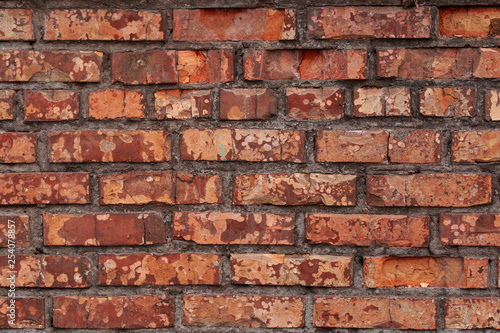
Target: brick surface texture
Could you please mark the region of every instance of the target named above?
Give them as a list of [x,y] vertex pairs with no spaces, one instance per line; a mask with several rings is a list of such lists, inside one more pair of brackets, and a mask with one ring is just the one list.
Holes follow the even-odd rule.
[[46,333],[93,332],[264,333],[385,332],[476,332],[500,330],[500,1],[470,0],[180,0],[104,0],[40,1],[0,0],[0,332]]

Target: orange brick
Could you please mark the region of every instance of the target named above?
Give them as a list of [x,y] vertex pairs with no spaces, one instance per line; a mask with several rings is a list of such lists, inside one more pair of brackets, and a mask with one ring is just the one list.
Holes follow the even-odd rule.
[[498,21],[500,18],[500,8],[496,7],[479,7],[468,6],[464,7],[443,7],[439,8],[439,31],[440,35],[450,37],[456,36],[459,37],[496,37],[500,36],[500,31]]
[[24,91],[24,109],[25,111],[24,120],[29,121],[51,121],[74,120],[80,118],[80,105],[79,94],[73,91],[61,90],[47,90],[45,91]]
[[0,120],[9,120],[14,119],[15,103],[15,91],[13,90],[0,90]]
[[344,115],[344,90],[336,87],[310,88],[299,88],[291,87],[286,89],[287,101],[287,118],[298,120],[313,120],[336,119],[341,119]]
[[267,88],[252,88],[248,89],[220,89],[220,119],[227,120],[241,120],[264,119],[271,118],[277,114],[277,99]]
[[115,53],[111,54],[111,70],[112,82],[121,82],[125,84],[130,84],[134,85],[141,84],[150,84],[173,83],[177,83],[177,71],[175,61],[176,51],[158,51],[154,52]]
[[372,87],[365,87],[354,90],[354,116],[359,117],[386,116],[411,116],[411,97],[409,88],[391,87],[378,88]]
[[[500,90],[489,90],[486,92],[485,101],[485,116],[487,120],[494,121],[499,121],[500,119]],[[1,90],[0,93],[1,95]],[[1,115],[1,110],[0,113]]]
[[392,132],[389,139],[389,159],[391,163],[439,163],[441,158],[441,145],[440,134],[438,131],[428,130],[410,130],[407,134],[402,136]]
[[11,248],[15,243],[15,247],[27,247],[31,245],[30,236],[30,231],[29,216],[27,215],[11,216],[13,215],[6,215],[4,216],[0,216],[0,247],[9,247],[9,242],[11,244]]
[[33,11],[24,9],[0,9],[0,40],[33,40],[34,38],[33,29],[34,31],[33,20]]
[[232,81],[234,77],[233,50],[226,49],[222,50],[197,50],[177,51],[177,66],[179,81],[179,83],[196,83],[219,82],[223,82]]
[[93,119],[107,119],[130,118],[144,118],[146,114],[144,114],[146,105],[145,96],[140,91],[130,90],[107,89],[95,91],[89,93],[89,117]]
[[476,329],[474,330],[490,328],[500,329],[500,299],[496,298],[450,298],[445,300],[444,313],[444,327],[447,329]]
[[476,116],[476,88],[459,88],[451,87],[449,88],[427,88],[420,91],[420,113],[425,116],[446,117],[472,117]]
[[36,155],[37,139],[35,133],[22,133],[4,132],[0,132],[0,163],[34,163],[36,160]]
[[452,141],[452,161],[457,162],[493,162],[500,161],[500,131],[486,130],[484,131],[463,131],[453,132]]
[[[42,297],[16,297],[15,299],[8,297],[0,297],[0,328],[4,329],[13,328],[19,329],[22,328],[27,329],[31,328],[38,329],[45,329],[45,299]],[[12,317],[10,316],[12,308],[9,308],[14,300],[15,319],[12,324]]]
[[210,90],[183,90],[175,89],[173,90],[161,90],[155,93],[155,117],[160,120],[167,119],[180,119],[203,118],[210,118],[212,114],[212,98]]
[[445,245],[474,246],[500,246],[500,215],[496,214],[442,214],[440,217],[440,236],[441,242]]

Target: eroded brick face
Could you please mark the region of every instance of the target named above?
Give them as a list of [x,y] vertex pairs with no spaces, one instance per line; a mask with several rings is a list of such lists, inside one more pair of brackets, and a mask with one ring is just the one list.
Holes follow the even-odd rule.
[[500,246],[500,236],[498,232],[500,225],[500,216],[497,214],[442,214],[440,217],[440,240],[444,245],[467,246]]
[[220,89],[220,119],[229,120],[243,120],[266,119],[276,115],[277,111],[277,99],[268,89],[257,88],[253,89]]
[[411,110],[410,105],[411,97],[409,88],[390,87],[386,88],[365,87],[354,90],[354,115],[358,117],[392,116],[411,116]]
[[36,155],[37,139],[35,133],[18,133],[0,132],[0,163],[34,163],[36,160]]
[[452,150],[452,160],[455,162],[494,162],[500,160],[500,131],[459,131],[453,133]]
[[146,103],[144,94],[139,91],[126,89],[127,90],[109,89],[104,90],[100,90],[89,93],[89,117],[95,119],[108,119],[131,118],[145,118],[145,111]]
[[9,238],[11,241],[11,245],[14,240],[16,247],[27,247],[31,245],[30,236],[30,226],[29,221],[30,219],[28,215],[24,215],[14,216],[7,215],[3,216],[0,216],[0,247],[5,247],[5,248],[9,246]]
[[210,90],[177,90],[162,90],[155,93],[155,117],[160,120],[167,119],[181,119],[204,118],[210,118],[212,113],[212,98]]
[[13,328],[14,329],[45,329],[45,299],[42,297],[16,297],[14,306],[16,315],[14,321],[10,316],[12,303],[11,304],[12,298],[6,297],[0,297],[0,328],[5,329]]
[[445,321],[444,326],[448,329],[483,329],[487,328],[500,329],[500,319],[498,314],[498,310],[500,306],[498,298],[450,298],[445,301]]
[[339,119],[344,116],[344,90],[336,87],[325,87],[323,88],[314,89],[304,88],[287,88],[286,92],[287,98],[287,118],[299,120],[316,120]]
[[500,9],[497,7],[442,7],[439,12],[440,17],[439,24],[439,31],[440,35],[450,37],[454,36],[463,37],[498,37],[500,33],[498,29],[498,24],[496,20],[500,19]]
[[19,9],[2,9],[0,12],[0,40],[33,40],[34,38],[33,29],[34,31],[33,20],[33,13],[31,10]]
[[73,91],[55,90],[49,90],[45,91],[24,91],[24,119],[27,121],[55,121],[79,119],[80,117],[80,103],[79,94]]
[[472,117],[476,115],[476,89],[472,88],[428,88],[420,92],[420,113],[425,116],[448,117]]
[[0,90],[0,120],[9,120],[14,119],[15,99],[15,91],[13,90]]

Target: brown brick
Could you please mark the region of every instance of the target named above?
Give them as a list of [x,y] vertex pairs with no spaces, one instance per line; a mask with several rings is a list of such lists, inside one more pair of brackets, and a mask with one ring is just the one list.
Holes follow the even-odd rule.
[[100,82],[102,75],[102,67],[103,53],[92,51],[44,51],[22,50],[0,51],[0,81],[20,81],[25,82],[29,81],[40,82]]
[[436,329],[437,305],[434,299],[374,297],[336,297],[329,296],[325,297],[315,297],[314,302],[314,307],[313,324],[317,327],[356,328],[380,329],[384,328],[420,330],[432,330]]
[[323,204],[329,206],[354,206],[356,201],[356,176],[352,175],[332,174],[314,174],[296,173],[294,174],[237,174],[234,179],[233,198],[233,205],[261,205],[265,204],[278,205],[302,205]]
[[110,297],[96,296],[92,297],[86,296],[55,296],[53,299],[53,319],[54,327],[61,328],[104,329],[110,329],[159,328],[170,327],[174,325],[174,314],[175,310],[174,299],[168,296],[114,296]]
[[14,119],[15,103],[15,91],[13,90],[0,90],[0,120],[9,120]]
[[408,134],[401,136],[393,132],[392,131],[389,140],[389,159],[391,163],[439,163],[441,158],[440,152],[441,150],[440,132],[432,130],[411,130]]
[[220,282],[220,274],[219,270],[221,259],[220,255],[213,254],[180,253],[159,255],[148,253],[139,253],[135,254],[125,255],[105,254],[99,255],[99,284],[103,285],[126,286],[130,285],[134,286],[141,285],[218,285]]
[[0,205],[18,205],[41,204],[84,204],[89,203],[89,175],[86,173],[4,173],[0,175],[0,188],[2,191],[0,194]]
[[444,311],[444,327],[447,329],[476,329],[474,330],[490,328],[500,329],[500,298],[450,298],[445,300]]
[[[7,328],[14,328],[18,329],[20,328],[29,329],[27,328],[41,329],[45,329],[45,299],[42,297],[15,297],[15,299],[8,297],[0,297],[0,328],[4,329]],[[12,311],[16,311],[13,314]]]
[[354,116],[359,117],[384,116],[411,116],[411,110],[410,105],[411,101],[410,88],[392,87],[377,88],[373,87],[365,87],[363,88],[359,88],[354,91]]
[[220,82],[232,81],[234,77],[233,50],[227,49],[222,50],[197,50],[177,51],[177,67],[179,78],[179,83],[197,83]]
[[177,70],[175,64],[175,55],[176,51],[158,51],[154,52],[117,53],[111,54],[111,71],[112,81],[135,85],[140,84],[150,84],[173,83],[177,83]]
[[184,295],[183,316],[182,325],[203,327],[212,326],[245,327],[282,328],[289,328],[304,327],[304,323],[305,301],[304,297],[278,296],[254,295]]
[[241,244],[264,245],[295,245],[295,218],[293,214],[246,213],[220,212],[175,212],[173,219],[173,238],[196,242],[198,244]]
[[449,88],[427,88],[420,91],[420,113],[425,116],[448,117],[472,117],[476,115],[476,88],[459,88],[451,87]]
[[440,217],[440,240],[445,245],[474,246],[500,246],[500,215],[496,214],[442,214]]
[[44,39],[47,40],[150,40],[163,40],[164,36],[164,24],[161,12],[111,10],[101,9],[97,10],[89,9],[70,9],[68,10],[49,10],[45,12],[45,28]]
[[8,279],[11,275],[10,271],[16,271],[15,286],[20,287],[55,288],[83,288],[90,287],[91,283],[91,276],[90,263],[88,259],[84,257],[58,256],[50,255],[24,255],[17,254],[15,260],[15,266],[12,270],[10,266],[13,262],[8,260],[8,255],[0,255],[0,287],[9,287],[11,281]]
[[367,175],[367,201],[370,206],[407,206],[440,207],[468,207],[490,203],[492,198],[492,192],[491,175],[487,174],[418,174],[414,175]]
[[237,284],[258,285],[284,285],[289,286],[296,285],[320,287],[348,287],[352,285],[353,279],[353,273],[352,269],[353,257],[343,257],[327,255],[309,255],[259,254],[248,253],[244,254],[231,254],[231,266],[232,282]]
[[176,204],[200,204],[207,203],[209,204],[222,203],[222,180],[218,174],[213,175],[201,174],[192,174],[184,172],[178,172],[175,174],[176,190]]
[[24,91],[24,108],[25,112],[24,116],[24,120],[29,121],[51,121],[72,120],[80,118],[80,106],[79,93],[73,91],[63,90],[48,90],[44,91]]
[[380,163],[387,162],[387,153],[389,134],[387,131],[380,130],[374,131],[368,131],[320,130],[316,139],[316,162],[346,162],[369,163]]
[[155,117],[160,120],[167,119],[180,119],[203,118],[210,118],[212,115],[212,98],[210,90],[183,90],[175,89],[173,90],[160,90],[155,93]]
[[162,162],[170,160],[171,150],[171,143],[168,133],[163,131],[105,130],[89,131],[55,132],[48,132],[48,144],[50,151],[51,161],[56,163],[77,162]]
[[237,41],[240,40],[288,40],[295,39],[296,25],[295,17],[296,11],[292,9],[275,9],[258,8],[254,9],[173,9],[173,40],[206,41],[229,40]]
[[242,120],[265,119],[271,118],[277,114],[277,99],[267,88],[250,88],[246,89],[220,89],[220,119],[227,120]]
[[[489,90],[486,92],[485,101],[485,116],[487,120],[496,121],[500,121],[500,90]],[[1,115],[1,110],[0,113]]]
[[14,244],[16,248],[21,247],[27,247],[31,245],[30,236],[30,228],[29,219],[30,219],[28,215],[20,215],[16,216],[0,216],[0,247],[8,247],[10,242],[11,248]]
[[33,29],[34,31],[33,20],[33,14],[32,10],[20,9],[0,9],[0,40],[33,40],[34,38]]
[[500,18],[500,8],[496,7],[476,7],[469,6],[465,7],[443,7],[439,8],[439,15],[440,19],[439,24],[439,31],[440,35],[450,37],[456,36],[459,37],[487,37],[489,36],[496,37],[500,36],[500,32],[498,29],[498,21]]
[[89,117],[93,119],[107,119],[130,118],[144,118],[146,103],[144,94],[139,91],[126,89],[127,90],[109,89],[90,92],[89,95]]
[[365,246],[426,247],[429,243],[429,230],[430,218],[421,216],[383,215],[343,214],[311,213],[306,215],[305,230],[306,228],[306,238],[310,243],[315,244],[325,243],[337,246]]
[[43,215],[44,238],[44,244],[50,246],[121,246],[140,245],[165,244],[165,229],[161,217],[154,213],[142,213],[138,214],[122,213],[112,213],[110,214],[47,214]]
[[24,133],[4,132],[0,132],[0,163],[34,163],[36,160],[36,152],[37,142],[36,133]]
[[483,289],[487,287],[488,259],[466,258],[445,258],[423,257],[364,257],[364,285],[369,288],[390,287],[436,287],[459,288],[478,288]]
[[367,52],[364,50],[339,50],[335,49],[317,50],[254,50],[250,49],[245,51],[244,58],[244,78],[247,80],[280,80],[296,79],[303,80],[333,80],[356,79],[365,79],[367,74]]
[[299,88],[291,87],[286,89],[287,101],[287,118],[297,120],[322,120],[339,119],[344,116],[344,90],[336,87],[310,88]]
[[486,130],[484,131],[463,131],[453,132],[452,141],[452,162],[493,162],[500,161],[500,131]]

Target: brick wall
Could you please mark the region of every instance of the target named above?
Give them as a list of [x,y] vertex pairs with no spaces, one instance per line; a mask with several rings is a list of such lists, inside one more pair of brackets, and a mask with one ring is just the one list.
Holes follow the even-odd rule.
[[[499,176],[500,148],[500,7],[488,6],[492,1],[427,0],[413,1],[190,0],[10,1],[0,3],[0,330],[30,332],[93,332],[131,330],[135,332],[270,332],[326,332],[332,329],[443,330],[500,328],[499,268],[500,224]],[[10,321],[9,292],[13,280],[9,271],[15,271],[16,319]]]

